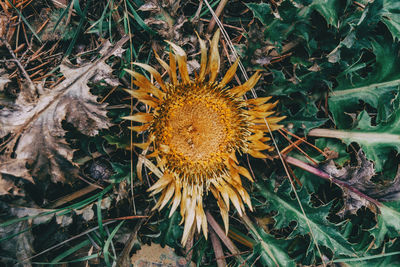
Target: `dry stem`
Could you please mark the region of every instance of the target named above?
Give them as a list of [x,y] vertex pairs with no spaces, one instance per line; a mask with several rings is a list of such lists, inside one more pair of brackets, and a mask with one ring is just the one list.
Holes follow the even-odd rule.
[[341,187],[344,187],[361,197],[369,201],[379,207],[383,205],[378,201],[372,198],[361,192],[357,189],[348,184],[347,182],[336,179],[323,171],[304,162],[289,156],[288,155],[285,159],[287,163],[294,165],[306,171],[331,182],[332,182]]

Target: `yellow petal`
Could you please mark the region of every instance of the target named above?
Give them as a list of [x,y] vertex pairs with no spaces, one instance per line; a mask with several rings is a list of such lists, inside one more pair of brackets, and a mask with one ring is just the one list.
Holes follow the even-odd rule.
[[170,65],[172,81],[173,85],[177,85],[177,81],[176,66],[175,56],[173,55],[171,51],[169,52],[170,64]]
[[162,203],[161,204],[159,209],[161,210],[168,202],[171,198],[172,197],[175,190],[175,183],[170,183],[168,187],[165,191],[166,192]]
[[158,151],[154,151],[153,153],[146,155],[146,158],[153,158],[158,156],[159,154],[159,152]]
[[122,89],[134,97],[138,99],[149,96],[148,94],[149,93],[144,91],[138,90],[136,90]]
[[236,73],[237,68],[239,61],[239,59],[237,59],[234,63],[229,69],[226,73],[224,77],[220,83],[219,82],[219,86],[222,88],[223,87],[230,82]]
[[172,215],[175,211],[179,205],[181,201],[181,187],[179,183],[176,178],[175,187],[175,193],[174,198],[172,202],[172,206],[169,215],[170,218]]
[[214,186],[210,186],[209,189],[212,193],[215,199],[219,199],[220,197],[220,196],[217,190]]
[[[230,173],[231,179],[232,177],[232,182],[231,181],[232,186],[234,184],[236,185],[237,184],[241,185],[242,184],[241,181],[240,176],[238,170],[234,169],[231,169]],[[233,181],[235,183],[232,183]]]
[[249,141],[258,140],[262,138],[263,138],[264,134],[264,132],[259,130],[256,130],[255,132],[254,130],[254,134],[249,136],[248,139]]
[[268,103],[256,106],[252,108],[252,110],[259,111],[267,111],[272,109],[276,107],[276,106],[279,102],[280,101],[276,101],[273,103]]
[[190,80],[187,67],[187,57],[185,51],[180,47],[171,42],[167,41],[165,41],[169,44],[170,44],[176,55],[177,56],[178,66],[181,76],[183,83],[186,84],[190,82]]
[[150,124],[143,124],[145,125],[136,126],[132,126],[127,128],[131,130],[139,133],[144,131],[148,129],[150,126]]
[[187,192],[187,186],[183,186],[182,189],[183,189],[182,191],[182,195],[180,209],[180,213],[182,218],[180,224],[184,221],[186,209],[186,204],[185,204],[187,200],[188,197]]
[[144,69],[153,75],[155,79],[163,90],[166,91],[166,89],[164,81],[163,81],[161,76],[159,72],[152,67],[146,64],[140,63],[138,63],[134,62],[133,64],[143,68]]
[[243,84],[239,86],[235,87],[230,90],[231,93],[237,96],[242,96],[248,91],[252,89],[256,84],[261,76],[261,75],[258,70],[257,72],[250,77],[248,81],[247,81]]
[[182,204],[186,204],[186,210],[185,223],[183,232],[182,237],[182,242],[181,240],[183,247],[186,243],[192,228],[194,224],[195,214],[195,207],[196,201],[191,197],[186,199],[186,203],[182,203]]
[[270,126],[279,122],[286,118],[286,116],[281,116],[283,117],[273,117],[265,118],[265,119],[264,121],[264,118],[256,119],[253,120],[254,123],[259,123],[262,124],[263,122],[265,126],[265,121],[266,120]]
[[218,206],[220,210],[220,213],[224,223],[226,234],[227,234],[229,227],[229,223],[228,210],[224,202],[218,193],[218,191],[215,187],[211,186],[210,185],[210,190],[214,196],[217,201]]
[[242,206],[241,201],[238,197],[235,191],[228,186],[226,188],[228,192],[230,199],[241,217],[243,215],[242,210]]
[[153,50],[155,54],[155,56],[157,60],[163,68],[167,71],[171,81],[172,81],[171,69],[169,65],[163,60],[161,59],[155,50]]
[[197,229],[198,233],[200,233],[202,222],[203,217],[202,216],[203,209],[202,205],[202,201],[198,202],[197,201],[196,210],[196,221]]
[[228,156],[237,164],[238,164],[238,160],[237,159],[236,154],[237,153],[233,152]]
[[204,210],[202,210],[202,230],[205,238],[207,241],[207,235],[208,229],[206,216],[204,212]]
[[265,150],[270,148],[270,146],[266,144],[265,144],[262,142],[257,140],[253,140],[249,145],[249,148],[253,150],[257,150],[260,151]]
[[[173,177],[172,175],[168,173],[164,173],[164,175],[154,184],[148,189],[147,188],[147,192],[153,191],[161,188],[162,189],[166,187],[173,179]],[[149,195],[154,195],[155,193],[153,192]]]
[[143,150],[147,149],[149,146],[151,142],[149,140],[148,142],[142,143],[133,143],[133,145]]
[[220,58],[218,50],[218,44],[220,36],[220,31],[221,30],[217,29],[212,39],[210,46],[210,52],[208,66],[208,72],[210,76],[209,80],[212,84],[215,80],[219,71],[220,65]]
[[131,90],[123,89],[131,95],[136,98],[143,103],[150,106],[151,107],[155,108],[159,106],[159,101],[155,98],[149,95],[146,91],[138,90]]
[[247,192],[243,187],[239,187],[237,188],[236,188],[240,195],[242,199],[247,205],[252,212],[252,206],[249,194]]
[[246,100],[246,102],[248,105],[252,105],[259,106],[260,104],[268,102],[272,97],[273,96],[268,96],[270,97],[259,97],[254,99],[250,99]]
[[266,118],[275,113],[275,111],[268,111],[264,112],[258,111],[248,111],[248,115],[249,113],[250,115],[249,121],[250,120],[254,123],[260,123],[264,122],[264,118]]
[[222,201],[222,200],[218,201],[217,202],[220,209],[220,213],[223,220],[225,230],[225,234],[227,235],[229,228],[229,220],[228,209]]
[[205,77],[206,70],[207,64],[207,50],[205,42],[200,37],[198,33],[196,31],[196,34],[199,40],[201,52],[201,65],[198,79],[200,80],[198,81],[203,81]]
[[271,140],[269,137],[262,137],[264,138],[260,138],[259,140],[264,143]]
[[221,195],[229,211],[229,195],[226,189],[227,184],[221,179],[222,185],[214,179],[213,178],[212,183],[215,187],[217,190]]
[[143,181],[142,176],[142,171],[144,163],[144,160],[139,157],[139,159],[136,166],[136,172],[138,177],[140,181]]
[[152,114],[139,112],[133,115],[122,117],[121,118],[126,120],[130,120],[138,122],[145,123],[149,122],[153,120],[153,116]]
[[155,206],[152,208],[152,211],[159,209],[159,208],[165,197],[166,193],[165,189],[162,193],[162,194],[159,199]]
[[259,158],[263,159],[268,157],[264,154],[260,152],[255,150],[250,149],[246,152],[249,154],[253,157],[255,158]]
[[[254,130],[261,130],[265,132],[268,132],[268,128],[266,124],[264,123],[259,123],[261,124],[257,124],[250,127]],[[273,124],[269,123],[270,130],[273,131],[280,129],[284,126],[282,125]]]
[[152,94],[158,98],[161,99],[165,94],[161,91],[149,81],[146,77],[139,73],[127,69],[123,69],[135,78],[134,84],[143,89],[144,90],[145,90]]
[[242,166],[238,166],[239,173],[243,176],[247,178],[249,181],[254,182],[254,181],[251,175],[248,170],[244,167]]

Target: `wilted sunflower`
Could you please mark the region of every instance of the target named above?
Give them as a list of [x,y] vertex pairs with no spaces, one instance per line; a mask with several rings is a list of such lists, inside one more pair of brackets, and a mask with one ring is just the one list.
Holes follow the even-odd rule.
[[[161,209],[171,200],[170,217],[180,205],[181,223],[185,221],[182,242],[183,246],[195,226],[199,233],[201,229],[207,238],[207,222],[203,206],[203,194],[211,191],[217,201],[226,231],[228,230],[228,209],[231,201],[240,215],[244,212],[244,202],[252,210],[250,198],[241,181],[241,175],[252,181],[253,180],[247,169],[239,165],[236,154],[247,153],[256,158],[267,158],[261,151],[270,151],[274,148],[265,143],[269,138],[265,118],[272,131],[281,128],[277,123],[285,117],[273,117],[273,109],[278,103],[267,103],[271,97],[244,100],[244,94],[253,88],[261,76],[258,72],[243,84],[232,88],[226,87],[235,74],[238,64],[238,60],[231,66],[221,81],[215,81],[221,64],[218,50],[219,30],[212,39],[208,58],[205,42],[199,38],[201,53],[201,69],[194,79],[189,78],[187,66],[187,56],[182,48],[170,42],[174,54],[170,52],[170,61],[169,65],[156,54],[156,58],[169,74],[170,82],[165,82],[159,73],[150,65],[135,63],[152,74],[158,85],[157,87],[142,75],[136,72],[128,71],[135,79],[134,83],[140,89],[127,91],[133,96],[151,108],[150,113],[138,113],[124,118],[143,124],[132,128],[137,132],[148,131],[148,140],[144,143],[134,144],[140,149],[153,151],[147,158],[155,158],[158,167],[163,171],[163,176],[147,191],[152,191],[151,195],[162,193],[154,209]],[[177,65],[181,79],[177,79]]]

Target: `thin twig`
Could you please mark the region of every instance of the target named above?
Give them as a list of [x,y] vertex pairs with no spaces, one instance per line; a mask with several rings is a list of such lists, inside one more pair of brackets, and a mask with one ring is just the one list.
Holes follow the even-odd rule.
[[118,217],[116,218],[104,219],[103,222],[106,222],[114,220],[128,220],[135,219],[144,218],[148,218],[148,216],[144,215],[133,215],[131,216]]
[[278,129],[278,132],[281,133],[282,136],[301,153],[310,161],[315,165],[317,165],[317,162],[314,160],[305,152],[294,142],[289,139],[282,131]]
[[74,200],[83,196],[95,190],[99,189],[99,186],[91,185],[89,185],[73,193],[62,197],[53,203],[48,206],[48,208],[54,209]]
[[149,210],[147,209],[146,208],[144,215],[149,217],[146,217],[139,220],[132,231],[128,240],[123,250],[119,256],[117,262],[117,266],[130,266],[130,252],[132,249],[137,239],[137,234],[143,224],[150,218],[153,213],[149,214]]
[[[65,244],[80,237],[96,230],[101,226],[97,226],[93,228],[83,232],[59,243],[39,253],[38,253],[31,257],[25,259],[21,262],[25,262],[30,260],[43,254],[48,252]],[[103,224],[103,226],[116,222],[117,221],[111,221]]]
[[284,128],[281,129],[281,130],[290,135],[294,137],[299,140],[303,140],[302,141],[310,146],[316,150],[320,153],[326,158],[329,156],[323,151],[314,145],[307,141],[304,137],[302,138],[293,133],[289,131]]
[[[16,56],[11,46],[8,42],[6,38],[0,37],[0,41],[3,42],[6,47],[13,58],[15,62],[18,66],[22,72],[24,76],[28,82],[29,86],[29,88],[22,87],[21,90],[25,90],[25,94],[26,92],[28,96],[32,96],[35,94],[36,90],[36,88],[34,84],[29,75]],[[29,89],[29,91],[26,90]]]

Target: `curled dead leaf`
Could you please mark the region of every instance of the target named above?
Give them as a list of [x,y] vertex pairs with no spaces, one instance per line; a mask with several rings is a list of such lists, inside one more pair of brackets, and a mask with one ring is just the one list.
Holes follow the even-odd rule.
[[[331,160],[320,168],[334,178],[345,182],[350,186],[358,190],[368,196],[380,201],[391,201],[400,199],[400,166],[395,177],[395,178],[389,182],[383,183],[376,183],[370,180],[376,175],[374,168],[373,162],[369,161],[361,150],[359,150],[356,156],[357,162],[357,166],[346,166],[342,168],[338,168],[335,164],[333,160]],[[371,208],[372,212],[376,210],[376,207],[372,203],[349,190],[343,187],[344,199],[344,207],[338,214],[342,216],[347,213],[355,214],[357,210],[363,206]]]

